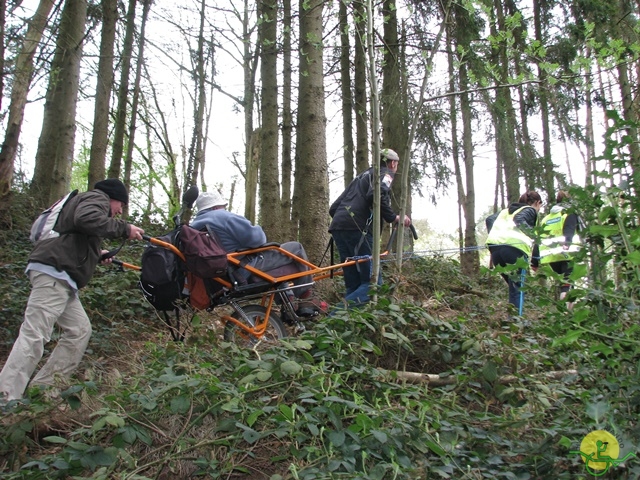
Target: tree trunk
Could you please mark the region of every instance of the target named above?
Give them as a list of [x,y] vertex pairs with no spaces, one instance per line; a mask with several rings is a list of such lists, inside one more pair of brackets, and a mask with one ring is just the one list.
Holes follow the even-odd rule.
[[40,205],[49,205],[65,194],[69,190],[74,151],[76,112],[79,84],[80,64],[82,53],[82,45],[87,14],[87,0],[67,0],[63,8],[54,57],[52,63],[43,116],[43,123],[35,159],[35,167],[31,190],[33,196]]
[[401,159],[392,184],[392,207],[397,213],[405,206],[405,213],[410,214],[410,205],[401,205],[400,199],[403,191],[408,191],[410,182],[403,184],[403,171],[411,166],[405,160],[409,158],[406,149],[408,137],[407,121],[403,99],[404,92],[398,87],[403,85],[401,69],[401,62],[402,54],[398,37],[398,25],[395,4],[395,0],[384,0],[381,12],[385,20],[383,26],[383,32],[384,50],[382,72],[383,76],[382,83],[382,93],[380,98],[381,108],[382,148],[390,148],[396,151]]
[[254,132],[253,117],[255,98],[254,92],[256,88],[255,79],[260,51],[259,42],[256,43],[255,50],[251,52],[251,31],[249,27],[249,0],[245,0],[242,26],[243,52],[244,110],[244,128],[246,140],[245,151],[245,171],[244,175],[245,185],[245,217],[255,224],[256,217],[256,203],[259,166],[259,159],[256,155],[255,145],[260,143],[259,130]]
[[[540,65],[538,60],[537,65],[539,83],[539,89],[540,113],[541,118],[543,151],[542,165],[537,165],[537,169],[541,172],[542,185],[548,196],[550,201],[555,200],[554,166],[551,151],[551,142],[549,104],[549,88],[546,71]],[[546,39],[543,30],[543,25],[547,25],[549,14],[544,8],[543,4],[548,3],[538,0],[534,0],[533,5],[535,36],[536,40],[542,45],[546,44]]]
[[272,0],[259,0],[260,16],[261,20],[259,30],[262,48],[261,57],[262,61],[261,68],[262,83],[261,98],[262,120],[261,137],[260,184],[260,219],[262,227],[270,241],[281,242],[285,240],[282,229],[282,218],[280,204],[280,192],[278,154],[279,127],[278,120],[277,25],[277,4]]
[[630,156],[630,163],[635,180],[633,184],[636,196],[640,195],[640,148],[638,145],[638,127],[632,126],[637,124],[638,120],[633,110],[633,99],[636,94],[629,84],[628,66],[625,62],[620,62],[617,67],[619,79],[619,86],[622,102],[624,119],[632,125],[627,128],[627,133],[631,140],[628,144]]
[[[459,64],[458,88],[461,92],[459,106],[459,110],[462,121],[462,152],[464,171],[460,165],[458,151],[458,128],[452,129],[453,144],[456,149],[454,154],[459,206],[463,209],[465,219],[464,228],[460,220],[460,227],[464,234],[460,233],[465,249],[461,256],[461,270],[465,275],[476,276],[479,271],[479,255],[477,249],[475,222],[475,188],[472,113],[470,94],[466,91],[470,86],[470,81],[468,75],[468,58],[458,58]],[[453,7],[455,24],[451,29],[455,37],[455,43],[447,50],[457,51],[469,51],[474,30],[467,10],[456,5]],[[449,53],[450,90],[455,91],[454,55]],[[456,125],[457,113],[456,103],[452,95],[450,109],[453,127]]]
[[344,175],[343,179],[345,188],[350,184],[354,177],[354,153],[353,130],[353,106],[351,74],[351,57],[349,35],[350,30],[349,26],[347,5],[346,0],[339,0],[339,23],[341,48],[340,53],[340,66],[342,113],[343,135],[343,147],[342,147],[344,167]]
[[297,231],[296,225],[298,219],[294,217],[294,221],[292,221],[292,189],[291,181],[293,172],[292,169],[292,134],[293,124],[291,107],[292,99],[292,87],[291,32],[292,25],[291,4],[291,0],[283,0],[283,7],[284,21],[283,38],[283,95],[282,118],[282,199],[283,229],[286,232],[287,238],[295,238]]
[[[498,47],[494,56],[494,64],[498,66],[498,77],[497,82],[501,85],[496,91],[492,109],[495,123],[496,143],[496,151],[504,170],[504,176],[507,192],[508,203],[517,201],[520,196],[520,189],[519,164],[515,146],[515,126],[512,100],[508,83],[509,75],[508,71],[509,63],[506,51],[505,39]],[[494,0],[494,5],[498,28],[492,22],[491,26],[491,34],[498,38],[498,31],[505,31],[506,25],[501,0]]]
[[329,195],[326,148],[326,122],[324,98],[323,51],[322,45],[323,33],[323,0],[300,0],[299,8],[300,22],[300,51],[298,117],[298,134],[297,138],[298,152],[296,159],[296,173],[294,183],[294,204],[297,211],[305,213],[299,219],[299,240],[305,247],[311,262],[318,262],[323,254],[328,238],[327,206],[329,202]]
[[[0,46],[0,92],[4,92],[5,80],[6,73],[5,70],[5,48],[6,42],[5,38],[6,22],[6,0],[0,0],[0,39],[2,43]],[[3,95],[0,95],[0,112],[2,109],[2,105]]]
[[204,162],[204,126],[206,102],[206,71],[205,66],[210,58],[211,54],[210,50],[205,51],[205,46],[204,31],[206,15],[206,0],[200,0],[199,28],[198,31],[196,54],[192,60],[194,63],[191,76],[194,80],[193,113],[194,119],[193,133],[186,171],[184,173],[184,184],[185,190],[190,185],[197,185],[198,174]]
[[[33,62],[36,49],[42,37],[50,13],[54,4],[54,0],[41,0],[33,16],[29,21],[29,25],[23,43],[15,61],[15,71],[12,85],[6,130],[0,153],[0,204],[4,204],[3,199],[7,196],[11,188],[15,161],[28,93],[33,75]],[[2,5],[6,5],[4,0]]]
[[128,107],[129,85],[129,80],[131,65],[131,59],[133,47],[135,26],[136,0],[129,0],[128,11],[127,9],[125,35],[121,59],[121,67],[120,82],[118,90],[118,101],[115,120],[111,162],[108,171],[108,178],[119,178],[121,173],[121,165],[124,148],[124,139],[126,126]]
[[367,64],[366,57],[366,45],[362,42],[366,35],[366,14],[364,2],[353,2],[353,12],[355,28],[354,57],[354,97],[356,132],[355,158],[356,170],[356,175],[361,173],[369,168],[369,126],[366,77]]
[[108,143],[108,133],[110,114],[110,101],[114,78],[114,72],[113,68],[116,27],[118,16],[118,0],[101,0],[102,16],[102,26],[100,52],[96,85],[96,95],[88,176],[88,189],[92,189],[95,183],[105,178],[105,166]]
[[[152,0],[143,0],[143,11],[140,30],[137,60],[136,72],[134,80],[131,114],[129,125],[127,148],[125,158],[125,172],[122,180],[129,192],[131,184],[131,175],[135,142],[135,136],[138,114],[138,106],[140,94],[140,85],[144,60],[145,33],[148,16]],[[124,219],[128,216],[129,206],[125,206],[123,214]]]

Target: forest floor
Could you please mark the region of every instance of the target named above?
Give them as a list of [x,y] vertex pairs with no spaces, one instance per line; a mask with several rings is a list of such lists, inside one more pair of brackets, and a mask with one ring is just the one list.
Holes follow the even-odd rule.
[[[198,314],[183,343],[173,341],[161,318],[147,305],[136,286],[137,274],[101,267],[81,296],[95,330],[74,381],[59,392],[28,390],[29,401],[1,417],[5,435],[0,434],[0,470],[6,478],[247,478],[262,479],[303,478],[589,478],[578,451],[584,436],[595,430],[611,431],[619,441],[621,455],[635,452],[637,429],[632,413],[637,410],[635,347],[601,336],[580,339],[573,314],[554,300],[554,288],[540,279],[532,279],[523,318],[513,318],[506,302],[506,287],[500,277],[485,270],[476,280],[463,276],[454,258],[412,258],[399,275],[385,266],[385,284],[376,303],[362,309],[307,321],[308,330],[269,350],[241,349],[222,341],[223,326],[216,311]],[[3,234],[0,258],[0,366],[5,362],[20,325],[30,286],[23,272],[30,247],[24,232],[12,231]],[[621,465],[607,462],[604,478],[638,478],[640,461],[629,460]],[[339,304],[340,278],[317,284],[317,295],[332,304]],[[612,365],[612,351],[618,347],[627,351]],[[619,373],[617,388],[612,387],[610,369]],[[123,260],[137,262],[140,247]],[[47,355],[55,344],[55,338],[47,347]]]

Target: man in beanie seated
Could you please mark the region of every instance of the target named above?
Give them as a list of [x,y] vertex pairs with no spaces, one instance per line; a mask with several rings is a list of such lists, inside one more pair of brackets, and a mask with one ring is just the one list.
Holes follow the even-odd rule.
[[[19,335],[0,374],[0,401],[5,402],[22,398],[30,378],[43,355],[45,342],[49,342],[55,323],[63,330],[56,346],[45,364],[31,381],[31,385],[51,386],[56,384],[57,377],[64,379],[70,376],[77,368],[87,347],[92,330],[90,321],[78,297],[78,290],[89,282],[102,255],[108,251],[101,249],[102,240],[119,238],[141,240],[144,230],[115,217],[121,214],[124,206],[128,203],[128,193],[123,183],[117,179],[108,179],[96,183],[93,190],[77,194],[68,201],[60,213],[56,226],[59,237],[45,239],[38,241],[29,257],[26,269],[32,288]],[[111,263],[111,258],[101,263]]]
[[[201,192],[196,201],[197,213],[190,226],[201,231],[208,226],[217,234],[220,241],[227,252],[235,252],[259,247],[267,243],[266,235],[260,226],[255,226],[246,218],[226,210],[227,203],[218,192]],[[251,256],[247,264],[274,277],[278,277],[308,270],[308,267],[275,250],[268,250]],[[292,284],[301,286],[292,290],[296,298],[308,298],[312,292],[310,285],[313,281],[311,276],[304,276],[294,279]],[[286,250],[307,261],[307,255],[302,245],[298,242],[287,242],[280,245],[282,249]],[[315,305],[299,304],[297,313],[301,316],[311,316],[315,314]],[[259,280],[250,275],[249,271],[242,269],[236,273],[245,281],[251,283]]]

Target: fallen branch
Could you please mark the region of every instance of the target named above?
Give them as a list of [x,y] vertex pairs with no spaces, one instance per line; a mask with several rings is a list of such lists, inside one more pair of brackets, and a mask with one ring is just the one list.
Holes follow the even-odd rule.
[[[405,381],[411,383],[426,383],[434,386],[453,385],[459,383],[456,376],[441,376],[437,374],[431,374],[415,372],[397,371],[384,370],[380,370],[384,378],[390,379],[391,378]],[[519,377],[515,375],[509,375],[501,376],[496,379],[496,383],[503,384],[510,384],[520,380],[532,379],[557,380],[569,375],[578,375],[577,370],[564,370],[560,371],[554,371],[531,375],[527,377]]]

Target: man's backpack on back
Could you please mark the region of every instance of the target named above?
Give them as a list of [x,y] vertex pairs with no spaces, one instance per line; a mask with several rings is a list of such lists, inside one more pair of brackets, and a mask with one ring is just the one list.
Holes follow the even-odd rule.
[[71,192],[70,192],[42,212],[36,219],[32,225],[30,233],[30,238],[31,242],[36,243],[42,240],[58,237],[60,234],[55,229],[58,218],[60,213],[69,200],[76,196],[79,193],[77,189]]
[[[150,244],[145,247],[142,257],[139,286],[145,297],[153,307],[160,311],[171,311],[175,309],[178,301],[182,298],[185,276],[185,267],[180,258],[172,251],[161,246]],[[158,238],[163,241],[175,245],[178,231],[174,231]]]

